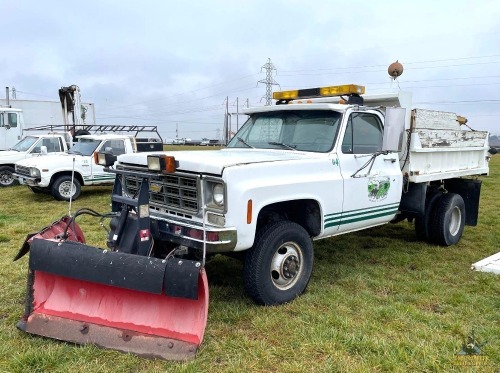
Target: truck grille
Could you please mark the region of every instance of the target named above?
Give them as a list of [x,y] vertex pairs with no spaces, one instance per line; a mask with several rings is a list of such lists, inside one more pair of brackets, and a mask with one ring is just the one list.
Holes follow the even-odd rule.
[[[150,195],[150,206],[167,210],[165,211],[174,210],[189,213],[195,213],[199,211],[198,190],[198,177],[189,175],[159,175],[155,174],[153,179],[149,179],[150,187],[149,193]],[[124,186],[126,193],[130,196],[134,196],[138,193],[141,183],[141,178],[133,175],[126,175]]]
[[16,173],[24,175],[30,176],[30,168],[25,166],[16,165]]

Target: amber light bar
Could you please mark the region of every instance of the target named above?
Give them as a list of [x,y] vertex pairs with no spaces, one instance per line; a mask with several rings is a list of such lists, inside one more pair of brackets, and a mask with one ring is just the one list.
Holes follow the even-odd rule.
[[273,99],[278,100],[288,100],[309,98],[324,97],[333,97],[337,96],[354,94],[357,95],[361,95],[365,93],[365,87],[358,85],[351,84],[347,85],[330,86],[313,88],[297,90],[283,91],[273,92]]

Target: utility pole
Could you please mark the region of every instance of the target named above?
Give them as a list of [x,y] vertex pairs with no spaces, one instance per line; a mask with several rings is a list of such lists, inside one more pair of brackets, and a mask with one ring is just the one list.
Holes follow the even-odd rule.
[[225,144],[227,144],[229,139],[229,125],[230,127],[229,120],[229,114],[228,101],[228,97],[227,95],[225,102],[225,108],[224,121],[223,136],[223,140]]
[[239,100],[237,96],[236,101],[236,127],[237,125],[236,133],[239,129]]
[[261,69],[261,73],[264,68],[266,71],[266,79],[261,79],[263,80],[258,81],[258,83],[262,83],[266,85],[266,105],[268,106],[272,104],[272,86],[275,85],[280,85],[273,79],[272,75],[273,71],[277,71],[270,58],[269,57],[267,63],[262,66]]

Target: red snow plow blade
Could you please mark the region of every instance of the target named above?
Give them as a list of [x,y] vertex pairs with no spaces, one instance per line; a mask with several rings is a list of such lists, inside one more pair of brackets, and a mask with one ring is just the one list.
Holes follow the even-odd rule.
[[[151,358],[170,360],[187,360],[194,357],[202,341],[207,320],[208,306],[208,280],[200,262],[172,257],[163,259],[95,248],[84,244],[80,228],[74,223],[68,224],[64,218],[29,239],[25,244],[30,246],[29,270],[25,314],[17,326],[22,330],[34,334],[80,344],[90,343],[103,347]],[[67,226],[71,227],[68,240],[63,241],[57,238]]]

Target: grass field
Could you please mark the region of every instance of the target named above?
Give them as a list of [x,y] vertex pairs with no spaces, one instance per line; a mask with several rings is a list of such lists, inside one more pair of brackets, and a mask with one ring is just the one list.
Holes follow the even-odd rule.
[[[16,330],[15,325],[23,313],[26,275],[28,262],[27,257],[11,262],[27,233],[38,229],[67,213],[69,204],[55,201],[48,195],[34,194],[22,186],[0,189],[0,372],[306,372],[461,372],[466,371],[489,372],[500,371],[500,276],[470,271],[470,264],[499,251],[500,233],[500,155],[491,161],[491,176],[483,179],[479,225],[475,227],[467,227],[459,244],[448,248],[433,246],[416,241],[413,226],[407,222],[391,224],[357,233],[314,242],[315,265],[307,293],[289,304],[276,307],[258,307],[243,293],[242,263],[234,259],[218,256],[207,264],[210,292],[209,317],[204,341],[195,360],[185,363],[148,360],[91,346],[80,346],[29,335]],[[84,188],[81,197],[73,204],[73,210],[86,206],[105,213],[109,207],[110,187]],[[80,222],[90,244],[103,246],[106,235],[96,219],[83,217]],[[473,330],[482,347],[481,359],[456,357],[464,341]],[[467,367],[456,364],[477,364]]]

